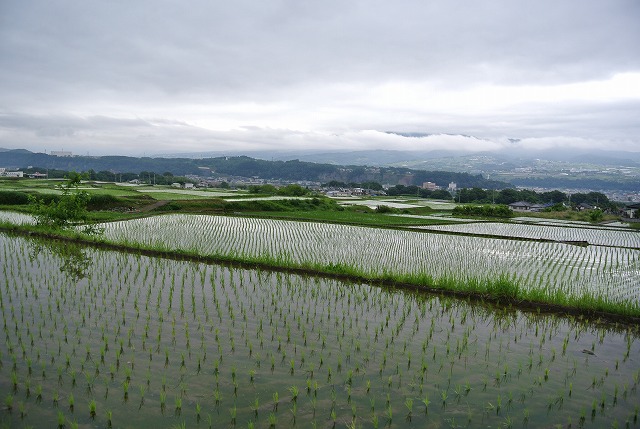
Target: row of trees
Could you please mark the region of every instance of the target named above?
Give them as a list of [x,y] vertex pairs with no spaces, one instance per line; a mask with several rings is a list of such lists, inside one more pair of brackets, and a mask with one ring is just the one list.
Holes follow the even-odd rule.
[[398,196],[402,195],[407,196],[417,196],[423,198],[439,199],[443,199],[447,200],[452,199],[452,195],[449,191],[441,189],[432,191],[413,185],[408,186],[402,185],[398,185],[389,188],[387,191],[387,195],[394,196]]
[[[476,187],[459,189],[455,195],[444,189],[431,191],[414,185],[396,185],[385,190],[388,196],[413,196],[426,198],[450,200],[454,198],[457,203],[494,204],[507,205],[519,201],[526,201],[532,203],[562,205],[579,205],[584,203],[606,209],[615,209],[615,204],[610,201],[607,196],[600,192],[579,193],[567,194],[557,190],[539,193],[535,191],[526,189],[521,190],[510,188],[499,190],[487,190]],[[350,183],[331,181],[322,186],[349,188],[359,187],[374,190],[381,190],[382,186],[376,182]]]
[[373,181],[366,181],[361,183],[351,182],[347,183],[341,181],[333,180],[322,184],[323,187],[340,188],[360,188],[378,191],[382,190],[383,188],[381,184],[377,182]]
[[309,190],[301,186],[296,184],[292,184],[278,188],[270,184],[263,185],[252,185],[247,188],[250,193],[265,195],[271,195],[294,196],[303,196],[308,194],[311,192]]
[[519,201],[527,201],[531,203],[536,203],[543,204],[547,203],[557,205],[565,204],[570,205],[579,205],[584,203],[606,209],[611,209],[615,208],[615,204],[610,201],[607,196],[599,192],[580,193],[568,194],[556,190],[541,193],[531,190],[504,189],[499,191],[471,188],[471,189],[460,189],[455,197],[456,202],[465,203],[488,203],[503,204],[507,205]]
[[[97,171],[89,169],[81,173],[82,180],[87,180],[109,182],[128,182],[132,180],[138,180],[144,183],[162,185],[169,185],[176,182],[182,184],[195,181],[182,176],[176,176],[170,172],[158,173],[151,171],[141,171],[140,173],[128,172],[117,172],[105,170]],[[33,167],[22,170],[27,174],[38,172],[41,173],[46,173],[48,178],[67,178],[71,172],[66,170],[52,169],[48,169],[40,167]]]
[[452,212],[454,215],[467,216],[493,217],[504,218],[508,218],[513,216],[513,212],[508,206],[504,205],[492,205],[478,206],[474,205],[472,206],[467,205],[463,206],[456,206]]

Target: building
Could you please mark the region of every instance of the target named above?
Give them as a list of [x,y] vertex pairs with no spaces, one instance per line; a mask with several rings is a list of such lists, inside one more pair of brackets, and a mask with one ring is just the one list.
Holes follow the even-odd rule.
[[450,182],[448,186],[448,191],[451,192],[456,192],[457,188],[457,184],[454,182]]
[[424,182],[422,186],[422,188],[430,191],[434,191],[438,189],[438,188],[436,184],[432,182]]
[[10,171],[5,168],[0,168],[0,176],[3,177],[20,177],[20,178],[24,177],[24,173],[21,171]]
[[514,211],[519,211],[521,212],[526,211],[530,211],[532,206],[532,204],[528,202],[524,201],[520,201],[509,204],[509,208]]
[[541,212],[553,206],[553,204],[551,203],[545,203],[543,204],[532,204],[530,208],[530,211],[535,212]]
[[592,205],[586,203],[582,203],[578,205],[577,208],[579,211],[594,210],[596,207]]
[[28,174],[29,179],[30,178],[37,179],[43,179],[48,177],[49,176],[45,173],[36,172]]

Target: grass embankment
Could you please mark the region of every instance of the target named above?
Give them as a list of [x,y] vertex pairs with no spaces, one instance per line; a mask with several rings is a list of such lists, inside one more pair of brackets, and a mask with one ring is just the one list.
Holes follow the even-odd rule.
[[426,219],[395,217],[369,212],[350,209],[343,211],[320,211],[298,212],[285,211],[279,212],[243,212],[242,215],[265,218],[301,221],[307,221],[343,224],[361,226],[396,227],[400,227],[430,225],[448,224],[452,221]]
[[543,287],[524,288],[508,276],[504,276],[491,280],[462,280],[451,277],[435,279],[427,274],[402,274],[387,272],[380,275],[371,275],[345,264],[296,263],[285,256],[264,255],[255,257],[232,253],[224,254],[200,254],[193,251],[144,246],[137,243],[124,243],[110,242],[100,237],[88,236],[75,231],[63,231],[28,225],[19,226],[0,222],[0,230],[21,234],[75,242],[105,249],[184,260],[232,265],[245,268],[273,270],[305,275],[312,275],[348,281],[366,283],[387,287],[434,293],[468,299],[474,301],[538,312],[564,314],[589,319],[636,325],[640,324],[640,305],[630,302],[609,302],[606,298],[585,293],[580,296],[569,296],[560,291],[551,291]]

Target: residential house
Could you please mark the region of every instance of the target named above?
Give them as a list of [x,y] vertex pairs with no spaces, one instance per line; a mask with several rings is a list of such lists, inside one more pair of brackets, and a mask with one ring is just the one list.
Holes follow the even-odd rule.
[[530,211],[532,206],[532,204],[528,202],[524,201],[520,201],[509,204],[510,209],[517,212],[521,212]]

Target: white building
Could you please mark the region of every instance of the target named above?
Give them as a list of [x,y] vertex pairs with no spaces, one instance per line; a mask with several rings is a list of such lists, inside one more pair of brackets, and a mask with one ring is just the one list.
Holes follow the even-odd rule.
[[24,177],[24,173],[21,171],[7,171],[7,169],[5,168],[0,168],[0,176],[5,177],[20,177],[20,178]]

